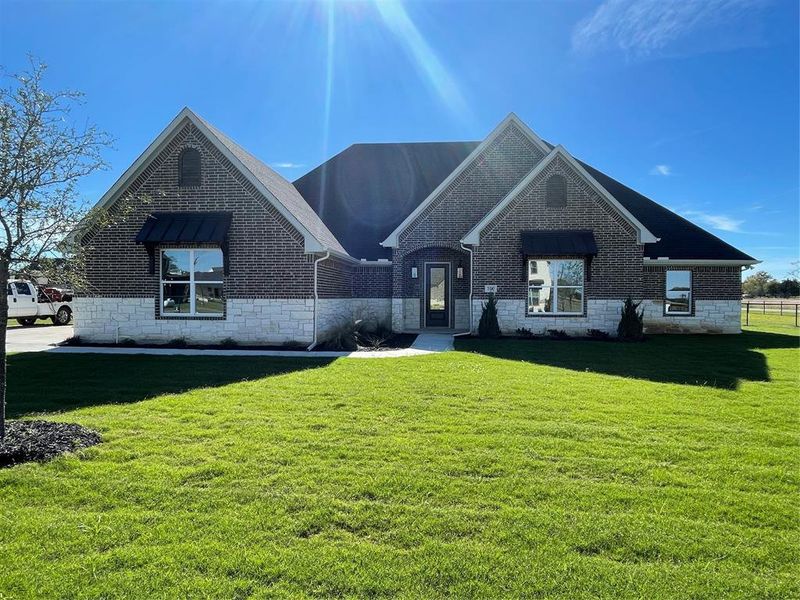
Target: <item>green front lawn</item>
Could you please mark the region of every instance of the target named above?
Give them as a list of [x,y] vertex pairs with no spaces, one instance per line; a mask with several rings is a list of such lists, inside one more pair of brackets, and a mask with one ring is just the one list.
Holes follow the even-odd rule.
[[105,440],[99,447],[43,465],[25,465],[0,471],[0,598],[90,598],[443,597],[798,598],[798,409],[800,362],[797,330],[765,328],[738,336],[656,338],[644,344],[546,341],[458,342],[459,352],[415,358],[368,360],[317,360],[24,354],[11,356],[9,411],[16,417],[38,414],[99,429]]

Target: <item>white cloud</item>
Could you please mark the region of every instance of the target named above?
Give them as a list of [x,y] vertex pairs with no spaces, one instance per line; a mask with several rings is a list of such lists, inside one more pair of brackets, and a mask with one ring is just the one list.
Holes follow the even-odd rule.
[[[572,48],[576,53],[589,54],[597,50],[610,49],[619,50],[629,55],[642,57],[664,52],[677,41],[682,43],[681,53],[726,50],[763,44],[758,27],[749,14],[752,9],[762,6],[766,0],[617,0],[605,0],[594,13],[577,24],[572,34]],[[703,35],[713,28],[715,35]]]
[[283,168],[290,169],[301,168],[305,166],[304,164],[285,161],[286,162],[274,162],[270,165],[275,168]]
[[719,230],[729,232],[742,233],[741,226],[745,220],[734,219],[726,215],[718,214],[712,214],[700,211],[691,210],[680,213],[685,217],[699,224]]
[[650,174],[653,175],[664,176],[668,176],[672,175],[672,168],[668,165],[661,164],[655,166],[650,170]]

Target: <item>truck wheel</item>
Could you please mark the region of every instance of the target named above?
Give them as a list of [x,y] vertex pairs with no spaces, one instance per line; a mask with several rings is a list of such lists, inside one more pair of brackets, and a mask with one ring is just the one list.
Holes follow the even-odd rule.
[[25,327],[33,326],[36,322],[37,318],[35,317],[27,317],[25,318],[18,318],[17,321],[19,324]]
[[67,325],[71,320],[71,309],[65,306],[61,306],[58,310],[55,315],[52,319],[54,325]]

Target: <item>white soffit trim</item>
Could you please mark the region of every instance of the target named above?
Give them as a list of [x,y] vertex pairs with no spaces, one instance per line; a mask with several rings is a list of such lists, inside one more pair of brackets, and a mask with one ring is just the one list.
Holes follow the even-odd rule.
[[[184,107],[178,114],[101,198],[96,204],[94,208],[107,208],[113,204],[127,185],[142,173],[152,159],[172,137],[185,119],[190,120],[213,144],[270,202],[304,237],[305,252],[313,252],[326,250],[323,244],[313,236],[259,180],[221,142],[188,107]],[[68,238],[75,236],[73,231]]]
[[573,158],[563,146],[558,145],[521,181],[511,190],[503,200],[499,203],[477,224],[462,238],[461,243],[477,246],[480,242],[480,234],[485,227],[536,177],[543,171],[546,166],[559,155],[582,177],[613,207],[632,225],[636,228],[638,241],[642,243],[653,243],[660,240],[655,236],[622,205]]
[[386,247],[397,247],[399,234],[416,219],[418,215],[456,179],[509,125],[514,124],[524,133],[533,144],[540,148],[546,156],[551,150],[540,137],[512,112],[499,124],[493,130],[430,194],[394,229],[380,245]]
[[331,256],[342,259],[354,265],[376,267],[386,267],[392,265],[392,261],[388,259],[379,259],[375,260],[359,259],[343,253],[333,250],[326,249],[325,251],[330,253]]
[[762,263],[762,261],[756,260],[741,260],[719,259],[680,259],[658,258],[655,259],[644,257],[642,262],[646,265],[681,266],[750,266]]

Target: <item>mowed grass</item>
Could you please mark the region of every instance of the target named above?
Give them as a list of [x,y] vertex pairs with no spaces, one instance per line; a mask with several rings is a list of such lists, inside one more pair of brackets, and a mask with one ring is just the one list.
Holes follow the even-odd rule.
[[655,338],[643,344],[545,341],[458,342],[459,351],[427,357],[371,360],[317,360],[24,354],[11,356],[9,410],[16,417],[45,413],[48,418],[79,423],[103,432],[104,444],[50,463],[0,470],[0,598],[293,598],[326,597],[798,598],[798,408],[800,360],[797,332],[761,330],[737,336]]

